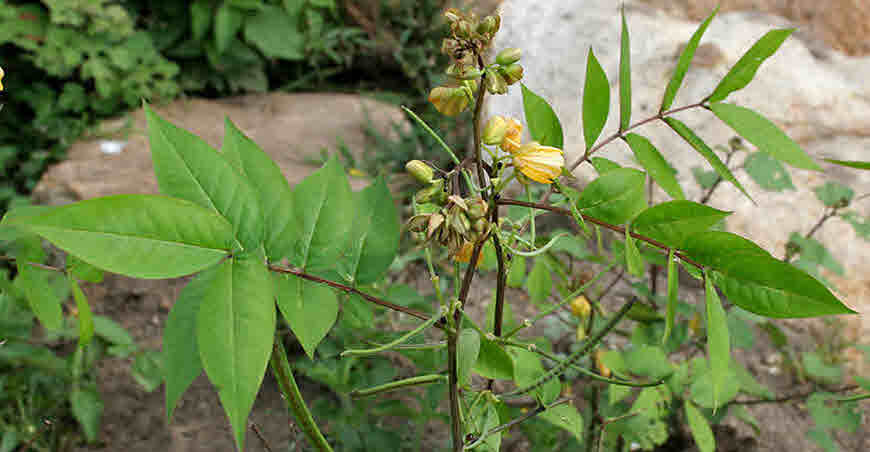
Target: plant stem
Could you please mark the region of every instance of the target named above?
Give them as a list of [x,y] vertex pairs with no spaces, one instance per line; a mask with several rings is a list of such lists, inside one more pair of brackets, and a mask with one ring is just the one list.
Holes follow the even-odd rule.
[[273,350],[270,360],[270,366],[279,386],[281,392],[287,402],[288,408],[295,417],[297,423],[304,433],[313,447],[320,452],[333,452],[333,450],[320,431],[300,392],[295,380],[280,336],[274,340]]
[[[514,205],[528,207],[534,207],[538,209],[546,210],[566,216],[571,216],[571,212],[566,209],[545,204],[535,203],[531,203],[519,200],[502,198],[497,201],[500,205]],[[581,213],[581,215],[584,220],[624,235],[626,231],[624,227],[611,224],[585,214]],[[651,245],[666,251],[670,250],[670,247],[656,240],[638,233],[630,232],[631,236],[636,239],[646,242]],[[698,268],[703,270],[703,266],[681,252],[675,251],[674,254],[682,260]]]
[[[426,321],[431,318],[423,313],[373,296],[352,287],[313,275],[308,274],[301,270],[281,267],[276,265],[268,265],[270,271],[294,275],[304,279],[323,284],[348,293],[353,293],[372,303],[400,312],[404,313],[422,320]],[[435,326],[441,328],[441,324],[436,323]]]
[[[733,400],[728,404],[741,405],[751,405],[771,403],[779,403],[791,401],[793,400],[804,399],[819,391],[815,389],[778,398],[768,399]],[[851,391],[859,388],[859,385],[849,385],[841,388],[830,390],[824,392],[838,393]]]
[[485,439],[493,434],[506,430],[531,418],[547,410],[563,404],[571,402],[571,398],[564,397],[559,399],[558,399],[548,405],[539,405],[536,409],[506,423],[493,428],[484,433],[473,442],[464,447],[464,449],[473,449],[482,443]]
[[569,166],[569,171],[574,171],[579,165],[588,160],[590,156],[604,146],[617,139],[623,138],[630,131],[636,128],[656,120],[662,120],[666,117],[681,111],[704,106],[706,99],[700,102],[672,109],[664,112],[660,112],[653,116],[637,122],[622,130],[618,131],[599,142],[594,146],[585,152],[583,156]]
[[460,417],[459,398],[459,388],[457,364],[457,343],[458,333],[455,331],[448,331],[447,345],[448,355],[448,369],[449,399],[451,422],[451,433],[453,448],[453,452],[459,452],[463,450],[462,422]]

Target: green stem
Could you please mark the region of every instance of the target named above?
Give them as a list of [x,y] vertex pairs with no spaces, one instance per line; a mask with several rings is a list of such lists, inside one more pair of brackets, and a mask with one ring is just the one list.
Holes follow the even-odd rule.
[[290,411],[295,416],[297,423],[313,447],[320,452],[333,452],[332,448],[320,431],[300,392],[295,380],[280,335],[275,340],[270,361],[271,368]]
[[371,349],[354,349],[343,351],[340,355],[342,358],[350,356],[358,356],[376,354],[390,349],[408,340],[414,336],[420,333],[440,320],[441,316],[433,316],[433,317],[412,330],[391,342]]
[[447,376],[442,374],[428,375],[413,377],[388,383],[365,389],[352,391],[349,395],[355,398],[359,398],[366,397],[407,387],[442,382],[447,380]]

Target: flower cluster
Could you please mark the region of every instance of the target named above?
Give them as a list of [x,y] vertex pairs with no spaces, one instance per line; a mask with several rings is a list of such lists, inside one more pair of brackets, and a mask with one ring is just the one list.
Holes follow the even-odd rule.
[[484,129],[482,139],[483,143],[490,145],[495,145],[512,156],[512,164],[525,176],[537,182],[549,184],[560,175],[564,166],[564,159],[563,152],[558,148],[542,145],[537,142],[521,143],[522,125],[512,118],[506,118],[502,116],[494,116],[487,123]]
[[505,49],[498,54],[493,65],[484,66],[482,55],[490,45],[500,26],[500,18],[497,14],[480,19],[473,13],[464,13],[452,8],[444,12],[452,33],[442,42],[442,52],[449,56],[451,62],[446,71],[448,82],[444,85],[433,88],[428,99],[443,115],[454,116],[465,110],[472,102],[482,79],[488,92],[495,94],[503,94],[507,92],[507,87],[519,81],[523,75],[523,69],[518,62],[521,57],[521,51],[515,48]]

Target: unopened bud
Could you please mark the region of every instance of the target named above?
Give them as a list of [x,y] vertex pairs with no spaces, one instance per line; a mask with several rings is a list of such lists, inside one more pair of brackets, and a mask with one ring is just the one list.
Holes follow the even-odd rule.
[[522,79],[524,71],[522,65],[515,63],[508,66],[503,66],[499,68],[499,72],[509,86]]
[[493,94],[505,94],[507,91],[507,84],[505,79],[499,72],[493,71],[487,71],[486,84],[487,91]]
[[430,185],[418,191],[415,196],[415,201],[419,204],[423,204],[431,202],[439,205],[443,204],[446,199],[446,192],[444,192],[444,179],[436,179],[431,181],[430,180]]
[[570,304],[570,308],[573,315],[578,318],[583,319],[588,318],[591,312],[591,307],[587,299],[584,295],[580,295],[573,300]]
[[461,12],[455,8],[450,8],[445,11],[444,15],[447,21],[451,22],[455,22],[462,18],[463,16]]
[[594,355],[594,359],[596,367],[600,375],[604,377],[610,377],[612,373],[610,369],[603,363],[603,357],[604,351],[600,349],[597,349]]
[[482,140],[484,144],[493,145],[501,144],[508,129],[508,122],[503,116],[497,115],[491,118],[486,124],[482,133]]
[[434,176],[434,170],[427,164],[419,160],[413,160],[406,163],[406,170],[418,181],[423,184],[430,184]]
[[521,49],[517,48],[507,48],[498,53],[495,60],[497,64],[504,66],[508,66],[513,64],[517,62],[521,59],[522,53]]
[[408,229],[413,232],[421,232],[425,231],[428,225],[430,215],[426,214],[421,215],[416,215],[411,218],[408,222]]
[[500,27],[500,16],[496,15],[491,15],[483,18],[479,23],[477,29],[479,33],[493,35],[499,31]]
[[470,96],[466,93],[467,88],[463,87],[456,87],[440,86],[432,89],[428,98],[438,111],[448,116],[454,116],[465,110],[468,106],[470,102]]
[[470,218],[476,220],[482,218],[486,215],[488,209],[488,205],[484,199],[477,197],[468,201],[468,214]]
[[463,80],[470,80],[478,78],[484,73],[480,70],[472,67],[457,63],[453,63],[448,66],[446,73],[447,75],[456,79]]

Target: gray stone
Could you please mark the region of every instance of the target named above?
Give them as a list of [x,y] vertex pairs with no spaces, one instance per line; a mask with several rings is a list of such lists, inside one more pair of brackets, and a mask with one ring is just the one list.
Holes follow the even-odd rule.
[[[819,161],[825,157],[849,160],[870,160],[870,90],[863,77],[870,69],[870,58],[849,57],[831,50],[811,51],[818,43],[808,43],[807,37],[792,37],[762,66],[751,85],[731,95],[727,101],[755,109],[779,125],[825,168],[825,173],[789,168],[797,190],[774,194],[762,191],[740,170],[738,177],[757,202],[756,206],[731,185],[718,188],[711,201],[712,206],[736,212],[728,220],[728,229],[746,236],[781,257],[790,231],[807,232],[824,211],[811,189],[832,178],[850,184],[858,194],[870,193],[870,172],[844,169]],[[614,133],[618,122],[619,2],[604,0],[554,2],[504,2],[502,26],[495,49],[516,46],[523,48],[524,84],[550,102],[563,124],[567,162],[572,162],[584,153],[580,109],[587,51],[592,47],[611,83],[611,110],[602,138]],[[680,51],[699,25],[670,17],[636,0],[625,3],[631,41],[633,123],[656,114]],[[696,102],[708,95],[730,68],[753,43],[770,29],[791,26],[782,18],[751,12],[730,12],[716,17],[702,40],[703,45],[676,98],[674,108]],[[846,268],[847,280],[832,277],[847,302],[861,311],[870,309],[866,296],[870,283],[866,271],[870,266],[870,243],[859,239],[848,224],[836,219],[828,222],[816,237],[837,255]],[[690,167],[710,168],[703,159],[661,122],[654,122],[634,130],[649,138],[679,172],[678,176],[689,199],[700,199],[700,190],[692,180]],[[712,146],[726,143],[735,133],[707,111],[696,109],[675,115],[688,124]],[[521,90],[514,88],[507,96],[489,96],[488,112],[522,117]],[[614,142],[597,154],[636,167],[628,147]],[[579,179],[587,181],[595,174],[588,164],[575,171]],[[869,213],[866,199],[853,207],[865,216]],[[870,322],[863,326],[870,333]]]

